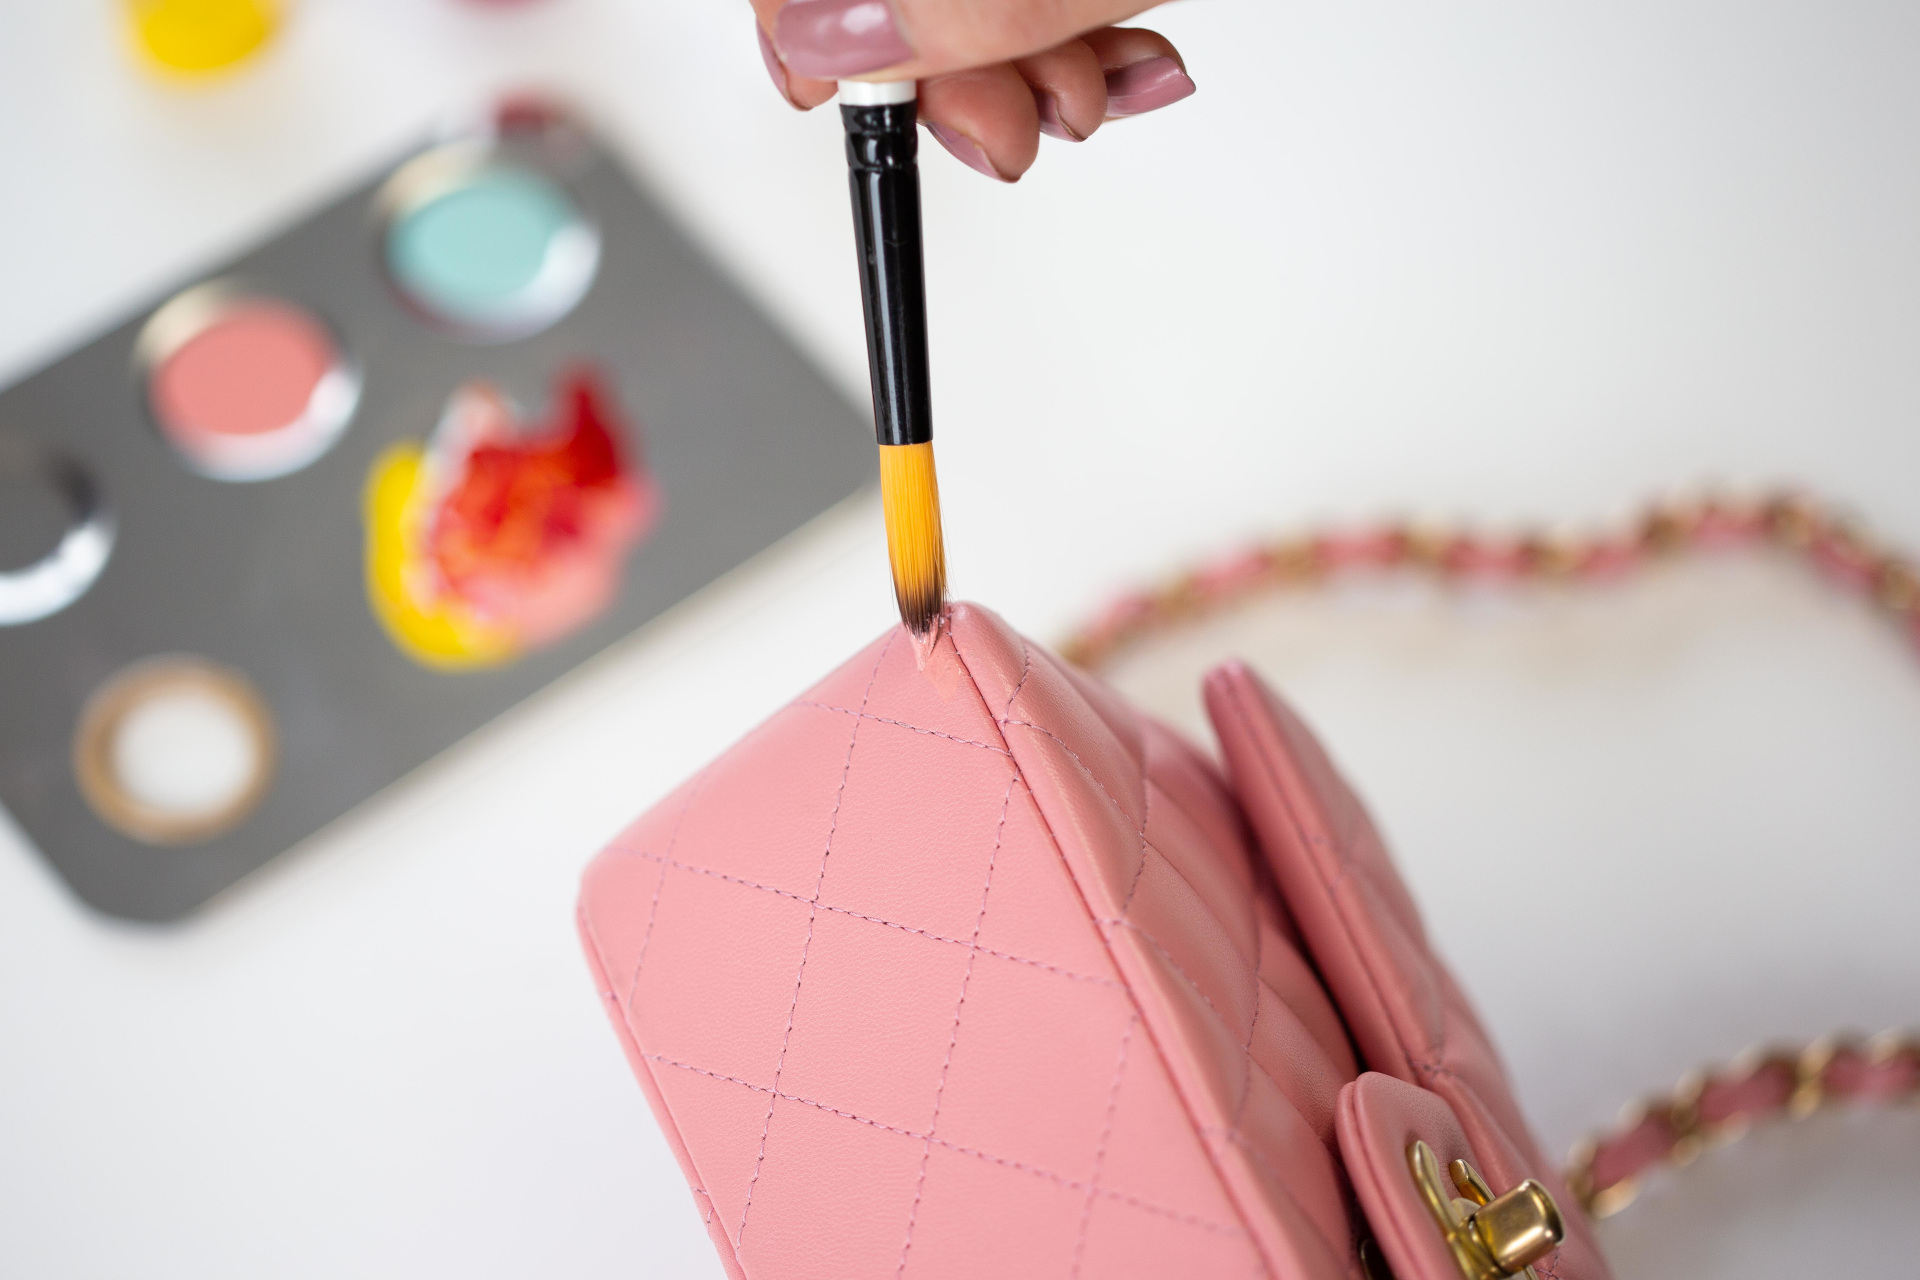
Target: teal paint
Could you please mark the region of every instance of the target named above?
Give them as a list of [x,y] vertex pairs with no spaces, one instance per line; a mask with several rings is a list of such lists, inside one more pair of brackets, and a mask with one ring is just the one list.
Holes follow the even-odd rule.
[[556,238],[580,220],[571,200],[551,180],[523,170],[498,167],[480,170],[462,183],[405,213],[388,230],[387,263],[397,282],[419,304],[449,320],[483,325],[518,315],[532,299]]

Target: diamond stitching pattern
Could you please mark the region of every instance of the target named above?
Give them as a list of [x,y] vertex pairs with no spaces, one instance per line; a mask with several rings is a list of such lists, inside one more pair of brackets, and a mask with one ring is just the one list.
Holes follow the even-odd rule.
[[[1139,939],[1187,985],[1239,1045],[1238,1083],[1225,1125],[1200,1124],[1199,1128],[1226,1148],[1253,1158],[1270,1176],[1268,1189],[1294,1201],[1293,1208],[1304,1209],[1291,1188],[1303,1173],[1270,1161],[1242,1131],[1240,1125],[1256,1065],[1251,1053],[1261,1003],[1256,997],[1249,1005],[1245,1032],[1235,1030],[1236,1020],[1194,975],[1176,959],[1170,946],[1129,916],[1146,874],[1150,854],[1180,872],[1156,849],[1148,835],[1156,786],[1151,775],[1147,751],[1141,752],[1142,817],[1137,829],[1141,857],[1115,916],[1096,916],[1096,923],[1110,933],[1118,929]],[[1018,695],[1009,699],[1008,714],[1001,718],[1002,728],[1027,728],[1059,748],[1122,820],[1127,820],[1126,806],[1077,749],[1046,725],[1011,714]],[[1347,1254],[1350,1229],[1343,1210],[1336,1205],[1332,1213],[1306,1214],[1330,1259]],[[1236,954],[1232,957],[1257,992],[1263,986],[1277,1001],[1282,995],[1260,977],[1260,955]],[[1255,895],[1249,892],[1245,900],[1257,947],[1266,945],[1267,934],[1260,930],[1253,903]],[[1192,931],[1193,940],[1214,934],[1232,948],[1230,922],[1220,921],[1226,928]],[[1025,689],[1035,667],[1029,659],[1018,688]],[[1323,1177],[1335,1179],[1329,1145]],[[1332,1134],[1323,1132],[1319,1141],[1328,1145]],[[1345,1268],[1351,1270],[1356,1263],[1348,1257]]]
[[[1304,724],[1243,668],[1231,665],[1209,676],[1207,699],[1217,725],[1230,725],[1225,751],[1236,774],[1257,774],[1268,804],[1252,804],[1275,870],[1301,909],[1301,926],[1321,958],[1322,968],[1373,1068],[1429,1090],[1445,1101],[1469,1136],[1478,1161],[1497,1188],[1536,1176],[1568,1207],[1574,1203],[1538,1151],[1492,1043],[1457,984],[1431,948],[1415,905],[1363,806]],[[1607,1274],[1582,1214],[1567,1212],[1568,1241],[1536,1270],[1558,1276],[1564,1268],[1592,1277]]]
[[1112,1133],[1128,1055],[1139,1021],[1137,1012],[1129,1019],[1127,1028],[1121,1039],[1114,1076],[1109,1090],[1105,1117],[1093,1165],[1093,1175],[1089,1185],[1076,1236],[1070,1274],[1076,1280],[1081,1271],[1093,1209],[1100,1190],[1099,1186],[1107,1149]]
[[1020,781],[1016,774],[1010,778],[1002,800],[993,851],[989,856],[986,877],[972,935],[968,942],[969,953],[935,1093],[933,1114],[929,1127],[896,1274],[904,1274],[913,1239],[913,1232],[924,1191],[928,1166],[937,1134],[940,1107],[958,1038],[968,988],[979,952],[978,941],[984,922],[992,886],[993,874],[1004,835],[1014,790]]
[[[932,1144],[955,1153],[1031,1175],[1070,1189],[1122,1203],[1145,1212],[1217,1234],[1244,1236],[1245,1232],[1236,1227],[1189,1214],[1086,1181],[1069,1178],[1051,1171],[932,1136]],[[890,1126],[884,1122],[794,1094],[780,1093],[777,1097],[870,1127],[918,1139],[927,1139],[930,1135]],[[765,1094],[771,1094],[769,1087],[738,1078],[713,1072],[657,1054],[643,1054],[646,1060]],[[704,1188],[694,1188],[703,1196]]]
[[[637,849],[614,848],[607,851],[609,856],[640,858],[660,863],[665,867],[715,879],[799,902],[809,902],[806,897],[779,888]],[[1110,978],[1080,972],[1040,960],[974,944],[971,948],[980,954],[1038,968],[1069,979],[1117,989],[1121,985]],[[970,947],[968,941],[939,934],[904,923],[886,919],[822,901],[818,905],[820,910],[847,916],[955,946]],[[657,909],[649,907],[650,922],[657,914]],[[629,982],[627,1003],[631,1001],[632,983]],[[644,962],[644,946],[640,963]]]
[[860,707],[849,735],[846,756],[822,851],[819,871],[815,881],[807,923],[807,936],[803,943],[786,1025],[770,1091],[771,1095],[752,1176],[749,1180],[739,1228],[735,1235],[736,1243],[744,1240],[754,1189],[763,1166],[782,1074],[784,1069],[814,933],[821,890],[824,884],[843,799],[851,773],[861,725],[860,720],[886,657],[897,637],[890,635],[875,658]]
[[[1086,706],[1075,680],[983,612],[960,610],[954,627],[965,654],[957,679],[942,691],[936,672],[910,676],[888,640],[878,644],[794,706],[849,719],[845,755],[824,838],[815,832],[819,854],[811,895],[738,872],[742,865],[770,865],[775,854],[791,866],[792,854],[778,852],[808,834],[796,829],[765,832],[766,854],[750,851],[761,836],[735,822],[726,830],[748,832],[722,845],[706,838],[682,852],[681,833],[689,812],[753,803],[741,780],[781,767],[782,735],[792,730],[780,717],[734,750],[726,785],[707,790],[699,778],[620,837],[590,872],[583,900],[584,931],[591,947],[616,946],[620,931],[598,928],[601,917],[645,913],[647,922],[631,955],[600,955],[597,962],[608,972],[632,970],[624,993],[606,993],[635,1050],[638,1067],[660,1066],[667,1074],[653,1073],[663,1123],[682,1129],[680,1108],[704,1106],[707,1095],[683,1093],[672,1081],[693,1076],[767,1099],[758,1132],[745,1134],[752,1170],[739,1194],[738,1226],[717,1236],[731,1269],[750,1278],[802,1274],[922,1276],[967,1276],[1017,1257],[1059,1256],[1026,1239],[998,1238],[992,1204],[954,1201],[956,1156],[1015,1180],[983,1193],[973,1180],[965,1196],[1020,1197],[1020,1180],[1036,1178],[1080,1195],[1079,1212],[1068,1222],[1064,1268],[1068,1276],[1129,1274],[1157,1253],[1179,1257],[1195,1271],[1284,1276],[1291,1280],[1355,1274],[1338,1176],[1322,1135],[1295,1112],[1275,1074],[1333,1069],[1350,1077],[1352,1067],[1263,1061],[1262,1016],[1291,1017],[1300,1023],[1299,1037],[1313,1041],[1306,1027],[1325,1021],[1324,1013],[1296,1012],[1262,972],[1268,948],[1292,948],[1281,929],[1257,905],[1265,887],[1253,879],[1246,847],[1220,847],[1186,811],[1190,802],[1215,809],[1213,829],[1233,829],[1239,820],[1207,763],[1157,727],[1142,731],[1108,705]],[[879,1097],[900,1082],[887,1082],[885,1062],[860,1063],[862,1045],[803,1037],[822,1007],[808,997],[810,972],[858,973],[842,962],[841,947],[864,953],[861,929],[890,931],[965,952],[964,967],[944,998],[927,989],[926,1042],[945,1045],[928,1085],[931,1108],[925,1124],[894,1124],[839,1096],[807,1096],[783,1084],[795,1067],[790,1053],[812,1054],[823,1043],[848,1059],[841,1074],[845,1090]],[[779,1037],[770,1077],[755,1079],[675,1054],[669,1046],[715,1020],[739,1020],[728,1008],[706,1008],[697,990],[682,997],[641,978],[661,944],[655,932],[663,918],[674,920],[674,946],[746,949],[728,963],[761,964],[772,985],[779,941],[728,933],[729,898],[707,898],[702,919],[712,942],[690,942],[700,934],[676,914],[681,898],[667,881],[687,884],[705,881],[722,893],[757,895],[807,908],[803,935],[786,946],[798,945],[782,1026],[764,1025],[764,1035]],[[989,849],[889,849],[872,837],[848,846],[836,842],[850,783],[887,768],[896,751],[865,739],[867,726],[882,726],[934,740],[950,750],[993,754],[1007,762],[995,796],[976,795],[965,804],[998,803],[999,822]],[[1086,903],[1080,920],[1059,920],[1059,928],[1096,930],[1120,973],[1090,973],[1044,954],[1021,954],[980,945],[991,912],[1002,910],[994,877],[1003,856],[1022,858],[1028,871],[1050,865]],[[836,900],[834,865],[852,869],[899,859],[943,885],[956,884],[946,866],[984,854],[984,864],[972,862],[977,905],[970,937],[929,928],[910,911],[865,912]],[[955,1092],[955,1081],[971,1082],[984,1054],[1008,1034],[1028,1046],[1031,1075],[1024,1086],[1002,1095],[1001,1108],[1034,1113],[1017,1124],[1002,1123],[1000,1131],[1014,1146],[1043,1135],[1050,1107],[1085,1108],[1093,1115],[1077,1140],[1070,1122],[1053,1134],[1077,1171],[948,1133],[949,1124],[991,1133],[996,1107],[982,1104],[978,1090]],[[1175,1204],[1150,1185],[1110,1186],[1104,1182],[1113,1142],[1134,1142],[1132,1114],[1143,1105],[1177,1117],[1203,1162],[1211,1161],[1221,1182],[1214,1187],[1168,1186]],[[832,1149],[806,1146],[818,1129],[800,1129],[778,1118],[783,1105],[919,1143],[918,1158],[896,1185],[871,1182],[871,1165],[835,1167]],[[1106,1078],[1061,1078],[1051,1038],[1022,1029],[1020,1003],[1048,990],[1078,1025],[1067,1030],[1105,1035],[1111,1072]],[[1074,816],[1060,808],[1063,779],[1116,814],[1134,846],[1124,882],[1108,881],[1081,853],[1090,829],[1068,836],[1058,824]],[[1193,1051],[1149,987],[1169,979],[1158,975],[1171,971],[1196,999],[1194,1007],[1220,1026],[1228,1060],[1217,1065],[1231,1073],[1212,1103],[1201,1084],[1207,1073],[1185,1060]],[[1181,865],[1195,859],[1225,859],[1246,889],[1232,920],[1219,920],[1204,891],[1188,882]],[[808,1169],[811,1183],[844,1193],[849,1219],[836,1223],[794,1218],[793,1178],[770,1179],[765,1171]],[[700,1133],[721,1135],[687,1144],[685,1158],[703,1217],[714,1222],[716,1182],[707,1170],[729,1163],[712,1143],[732,1140],[724,1123],[719,1130],[695,1125]],[[1130,917],[1142,894],[1167,892],[1161,885],[1178,886],[1190,920],[1165,938]],[[1257,1095],[1261,1109],[1282,1114],[1259,1132],[1301,1132],[1320,1158],[1302,1163],[1297,1145],[1266,1152],[1242,1125]],[[1195,975],[1175,957],[1180,951],[1238,936],[1253,939],[1252,956],[1234,943],[1220,957],[1229,985],[1209,990],[1211,964]],[[916,1238],[934,1208],[947,1221],[962,1202],[979,1221],[978,1231],[942,1233],[937,1246]],[[1042,836],[1050,834],[1049,849],[1024,829],[1017,848],[1001,848],[1017,798],[1024,814],[1038,801]],[[977,992],[983,957],[1056,987],[990,984]],[[1170,743],[1192,756],[1174,761],[1180,784],[1169,792],[1155,764]],[[1157,1162],[1189,1167],[1179,1161],[1144,1161],[1128,1156],[1129,1177],[1152,1182]],[[1122,1089],[1143,1053],[1161,1064],[1133,1090]],[[898,1204],[890,1244],[862,1224],[885,1221],[884,1204]],[[1028,746],[1038,743],[1068,760],[1075,782]],[[844,919],[855,931],[818,932],[822,914]],[[909,804],[916,779],[887,776]],[[1119,793],[1137,786],[1137,822]],[[1178,840],[1180,859],[1170,858],[1155,845],[1170,838]],[[857,700],[850,674],[858,667],[865,686]],[[1102,773],[1114,759],[1131,760],[1119,773]],[[1102,733],[1122,735],[1100,748],[1095,739]],[[1147,875],[1150,861],[1171,875]],[[1255,1091],[1256,1073],[1274,1084]],[[1218,793],[1194,798],[1195,784]],[[1074,1159],[1069,1149],[1075,1140],[1086,1143]],[[1053,717],[1064,706],[1072,725]],[[1010,898],[1004,909],[1017,912],[1021,904]],[[1244,1163],[1259,1174],[1234,1173]],[[886,799],[868,799],[864,804],[885,806]],[[953,800],[932,786],[941,803]],[[1186,1232],[1177,1241],[1165,1231]],[[1087,1004],[1100,991],[1111,995]]]

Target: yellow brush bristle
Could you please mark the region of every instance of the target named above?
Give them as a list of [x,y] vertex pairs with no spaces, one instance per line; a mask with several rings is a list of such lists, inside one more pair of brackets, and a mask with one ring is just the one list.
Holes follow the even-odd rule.
[[914,635],[925,637],[936,624],[944,604],[946,587],[943,536],[932,447],[931,443],[904,445],[884,445],[879,448],[882,495],[891,569],[902,622]]

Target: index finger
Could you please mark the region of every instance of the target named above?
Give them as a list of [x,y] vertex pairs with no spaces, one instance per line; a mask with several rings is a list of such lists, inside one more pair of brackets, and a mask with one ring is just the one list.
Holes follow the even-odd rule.
[[1034,55],[1083,33],[1132,17],[1154,6],[1157,0],[784,0],[753,0],[756,13],[788,69],[798,76],[822,79],[862,77],[886,80],[921,79]]

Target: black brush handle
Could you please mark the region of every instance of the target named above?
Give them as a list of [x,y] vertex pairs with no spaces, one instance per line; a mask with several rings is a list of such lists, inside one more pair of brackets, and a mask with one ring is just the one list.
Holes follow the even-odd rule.
[[923,444],[932,440],[929,364],[917,156],[916,101],[880,105],[842,105],[856,235],[861,259],[861,278],[877,439],[880,445]]

